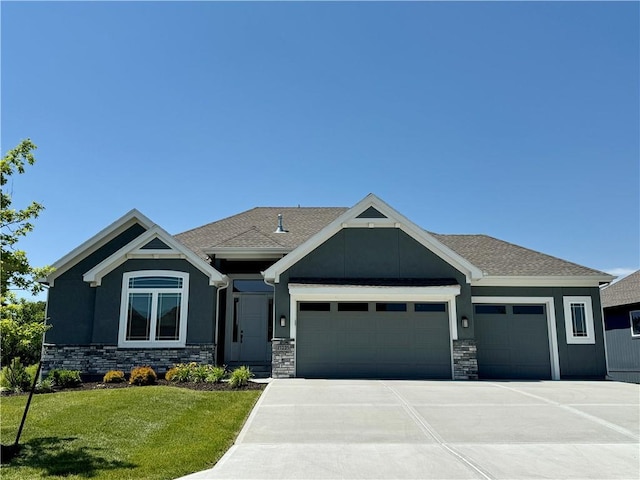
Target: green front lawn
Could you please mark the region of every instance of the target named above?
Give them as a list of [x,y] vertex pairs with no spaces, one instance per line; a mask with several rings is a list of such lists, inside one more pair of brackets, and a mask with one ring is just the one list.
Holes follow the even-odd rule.
[[[133,388],[64,392],[34,396],[21,439],[22,451],[7,465],[2,465],[0,475],[3,480],[64,477],[68,479],[81,478],[112,479],[170,479],[212,467],[232,444],[261,392],[256,390],[242,391],[198,391],[166,386],[146,386]],[[5,397],[0,400],[0,438],[2,444],[13,444],[27,396]]]

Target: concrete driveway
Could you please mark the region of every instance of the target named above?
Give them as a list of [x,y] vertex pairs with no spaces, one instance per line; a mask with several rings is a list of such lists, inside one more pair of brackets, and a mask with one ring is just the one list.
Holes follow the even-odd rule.
[[636,479],[640,477],[640,386],[614,382],[478,382],[313,380],[274,380],[266,389],[235,444],[213,469],[184,477],[190,479],[525,479],[535,478],[566,479]]

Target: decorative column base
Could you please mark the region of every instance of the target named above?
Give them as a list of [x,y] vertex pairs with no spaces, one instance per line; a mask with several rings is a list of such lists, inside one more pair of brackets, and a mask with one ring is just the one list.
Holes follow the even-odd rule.
[[272,341],[272,378],[293,378],[295,375],[295,339],[287,338],[274,338]]
[[454,380],[478,380],[477,348],[475,340],[471,339],[465,340],[453,340],[453,347]]

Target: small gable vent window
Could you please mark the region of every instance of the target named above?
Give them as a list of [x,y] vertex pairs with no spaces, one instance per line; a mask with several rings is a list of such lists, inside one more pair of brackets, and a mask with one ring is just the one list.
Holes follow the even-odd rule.
[[570,296],[568,297],[563,297],[563,301],[566,335],[567,344],[595,344],[593,314],[591,297],[587,296]]
[[139,271],[124,273],[120,316],[119,347],[181,347],[185,346],[188,295],[188,274],[183,272],[163,271]]

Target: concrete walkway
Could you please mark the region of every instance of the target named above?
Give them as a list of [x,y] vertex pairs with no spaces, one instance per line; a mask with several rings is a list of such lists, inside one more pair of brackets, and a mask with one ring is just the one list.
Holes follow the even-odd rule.
[[539,478],[560,479],[640,479],[640,386],[614,382],[485,382],[292,380],[274,380],[266,389],[234,445],[213,469],[182,477],[188,479],[523,479]]

